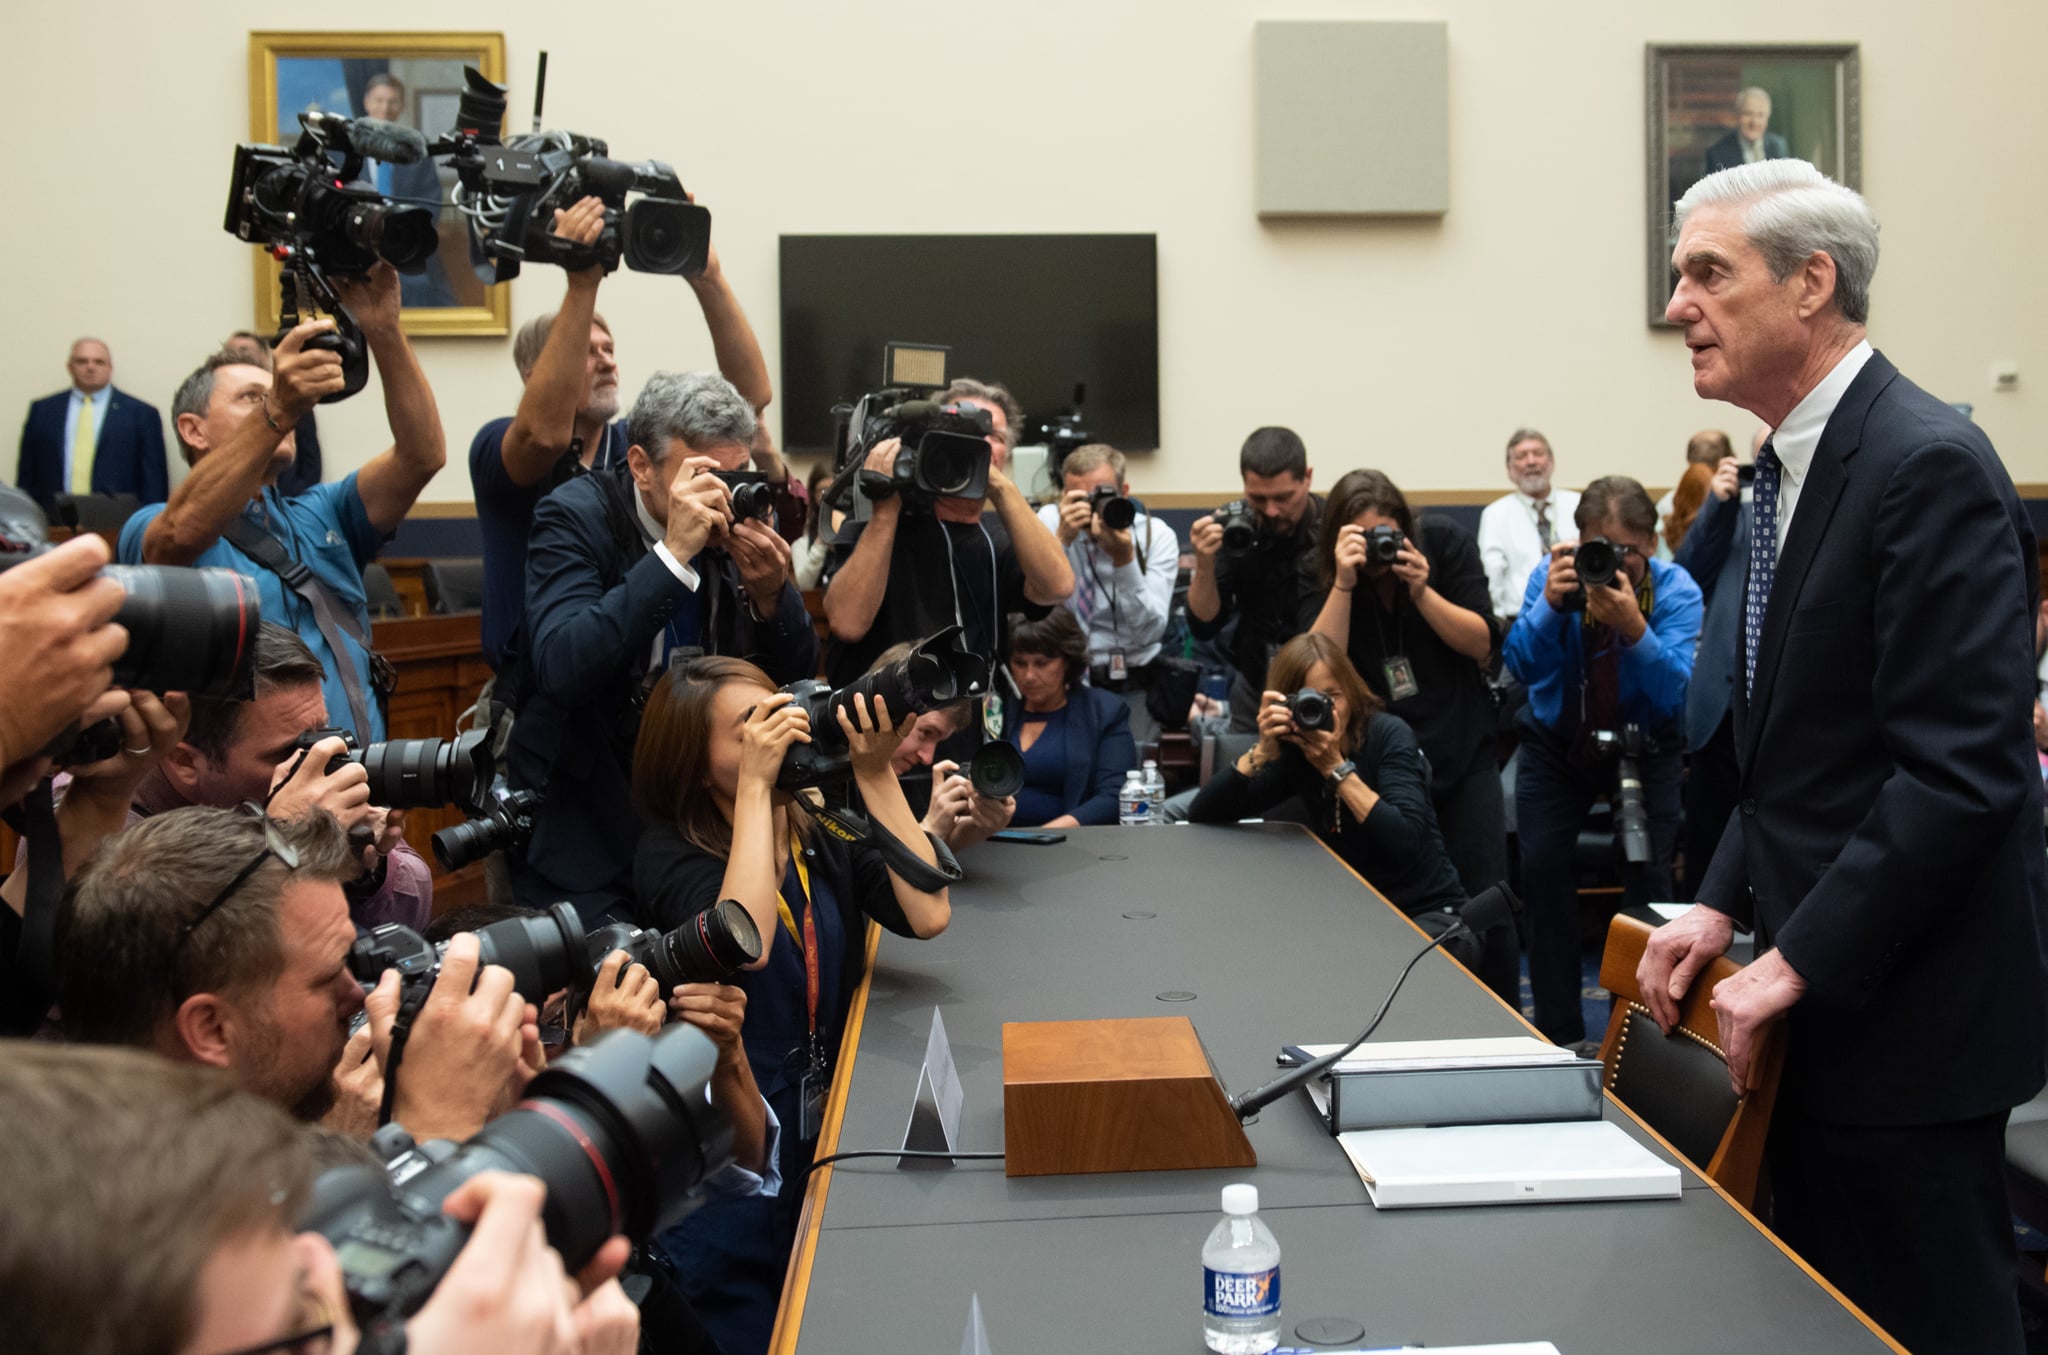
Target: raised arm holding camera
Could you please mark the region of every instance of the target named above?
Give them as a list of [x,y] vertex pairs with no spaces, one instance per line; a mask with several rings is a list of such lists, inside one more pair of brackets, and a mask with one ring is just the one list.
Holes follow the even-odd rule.
[[1683,747],[1682,718],[1703,615],[1700,588],[1683,570],[1655,558],[1656,510],[1639,482],[1610,475],[1586,485],[1576,512],[1580,541],[1560,543],[1529,578],[1524,603],[1503,647],[1506,665],[1529,690],[1529,703],[1516,715],[1521,740],[1516,783],[1516,817],[1524,890],[1534,922],[1529,951],[1536,1025],[1557,1044],[1574,1044],[1586,1039],[1582,1012],[1578,909],[1572,855],[1581,826],[1597,797],[1612,796],[1623,847],[1623,894],[1629,906],[1676,897],[1671,872],[1680,819],[1679,787]]
[[1433,516],[1416,521],[1400,488],[1379,471],[1347,472],[1331,490],[1322,522],[1319,558],[1328,592],[1310,616],[1313,630],[1339,643],[1375,697],[1410,726],[1429,764],[1429,790],[1446,846],[1470,895],[1507,877],[1506,838],[1495,734],[1496,708],[1483,674],[1504,629],[1493,617],[1484,567],[1472,537],[1456,524]]
[[[948,893],[914,888],[873,843],[845,844],[832,834],[808,829],[786,786],[790,752],[825,742],[811,724],[805,702],[777,691],[766,673],[737,659],[707,656],[667,673],[650,696],[634,761],[635,791],[651,825],[639,847],[634,875],[644,924],[672,927],[729,899],[739,902],[758,923],[764,952],[756,966],[735,979],[747,995],[743,1041],[756,1079],[783,1126],[780,1169],[785,1185],[781,1199],[715,1201],[663,1239],[687,1297],[728,1350],[766,1349],[803,1190],[851,999],[865,969],[868,919],[910,938],[936,936],[951,919]],[[910,715],[855,698],[853,712],[837,712],[848,769],[873,822],[926,865],[940,860],[906,803],[889,765]]]
[[633,441],[626,466],[575,478],[539,503],[527,556],[528,637],[521,710],[509,744],[509,784],[543,794],[529,845],[511,873],[519,901],[538,908],[568,897],[591,919],[624,913],[640,830],[629,788],[633,741],[648,685],[668,668],[707,653],[748,656],[784,682],[815,673],[817,637],[789,575],[789,548],[763,519],[770,509],[761,477],[744,472],[756,425],[753,409],[731,383],[713,373],[658,373],[649,379],[632,412]]
[[398,273],[381,261],[363,278],[336,278],[335,289],[352,311],[381,377],[393,446],[348,476],[287,499],[277,488],[278,476],[293,464],[293,426],[316,403],[345,389],[342,357],[318,345],[334,332],[332,321],[307,321],[279,341],[270,371],[228,354],[216,354],[182,382],[173,404],[173,424],[192,471],[163,504],[145,507],[132,516],[120,535],[120,558],[129,563],[218,565],[254,580],[264,616],[295,629],[327,669],[327,704],[365,744],[382,739],[390,669],[368,646],[369,621],[362,572],[445,461],[441,422],[431,389],[400,326]]

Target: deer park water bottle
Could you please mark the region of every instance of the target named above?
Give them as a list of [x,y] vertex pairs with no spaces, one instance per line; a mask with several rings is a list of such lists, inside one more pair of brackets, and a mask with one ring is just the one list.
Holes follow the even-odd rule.
[[1203,1248],[1204,1286],[1204,1338],[1207,1349],[1226,1355],[1260,1355],[1277,1347],[1281,1332],[1280,1245],[1257,1214],[1258,1192],[1253,1184],[1226,1185],[1221,1192],[1224,1216],[1210,1233]]
[[1134,769],[1128,773],[1119,794],[1119,826],[1144,826],[1151,822],[1151,800],[1140,770]]

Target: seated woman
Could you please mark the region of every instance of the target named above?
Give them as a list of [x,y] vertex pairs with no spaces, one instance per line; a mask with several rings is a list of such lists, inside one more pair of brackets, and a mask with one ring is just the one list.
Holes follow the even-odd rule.
[[[1463,906],[1467,897],[1443,845],[1429,791],[1428,774],[1411,729],[1398,717],[1384,712],[1336,641],[1313,631],[1290,640],[1272,660],[1258,714],[1259,743],[1230,767],[1219,769],[1201,789],[1188,812],[1192,823],[1220,823],[1255,817],[1290,797],[1299,796],[1309,808],[1312,830],[1371,885],[1410,916]],[[1318,692],[1331,704],[1331,730],[1301,730],[1289,710],[1288,699],[1304,688]]]
[[1082,685],[1091,664],[1087,636],[1071,611],[1057,606],[1042,620],[1030,620],[1019,614],[1011,616],[1010,672],[1022,697],[1021,708],[1010,711],[1005,730],[1022,754],[1026,780],[1015,796],[1014,825],[1059,828],[1117,822],[1117,797],[1125,776],[1138,763],[1129,727],[1129,707],[1120,697]]
[[[767,1349],[809,1166],[849,1007],[865,968],[868,920],[902,935],[927,939],[945,930],[951,916],[948,893],[916,890],[885,864],[879,849],[817,832],[775,781],[788,749],[811,738],[807,719],[758,667],[737,658],[704,656],[664,675],[649,696],[634,755],[634,792],[650,825],[637,850],[635,878],[639,925],[670,929],[727,898],[747,908],[762,936],[763,959],[734,980],[746,996],[740,1037],[756,1080],[782,1127],[779,1158],[782,1192],[776,1199],[714,1199],[659,1238],[689,1302],[728,1352]],[[930,865],[940,858],[906,804],[889,762],[910,722],[877,701],[874,709],[838,714],[850,747],[852,777],[872,821]],[[672,1004],[685,1019],[722,1019],[687,992]]]

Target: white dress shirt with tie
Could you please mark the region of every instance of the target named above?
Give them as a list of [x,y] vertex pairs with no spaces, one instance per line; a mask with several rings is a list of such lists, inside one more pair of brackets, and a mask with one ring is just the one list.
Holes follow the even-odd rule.
[[1872,346],[1865,340],[1847,353],[1818,385],[1789,413],[1771,436],[1770,443],[1782,466],[1776,513],[1776,546],[1781,555],[1787,532],[1818,443],[1830,417],[1851,384],[1873,354]]
[[[1088,633],[1092,665],[1108,664],[1111,651],[1121,647],[1130,668],[1142,667],[1157,658],[1168,621],[1181,552],[1177,534],[1169,524],[1139,512],[1131,528],[1134,551],[1131,561],[1118,567],[1095,544],[1091,535],[1084,531],[1065,549],[1076,580],[1076,592],[1065,601]],[[1038,510],[1041,521],[1057,535],[1060,506],[1049,503]]]
[[1519,614],[1530,575],[1556,542],[1577,538],[1574,518],[1580,499],[1579,492],[1554,488],[1547,499],[1540,501],[1518,491],[1489,504],[1483,511],[1477,536],[1495,614],[1507,622]]

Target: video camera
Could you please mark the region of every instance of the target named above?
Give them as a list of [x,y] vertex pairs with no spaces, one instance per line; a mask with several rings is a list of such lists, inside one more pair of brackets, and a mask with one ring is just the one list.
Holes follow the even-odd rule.
[[1622,555],[1613,542],[1607,537],[1592,537],[1581,542],[1571,553],[1579,580],[1573,591],[1565,600],[1563,610],[1569,612],[1584,612],[1587,606],[1587,586],[1604,587],[1613,585],[1622,573]]
[[[109,565],[100,572],[122,584],[127,596],[113,619],[128,632],[127,648],[113,666],[112,686],[224,699],[247,699],[253,695],[252,656],[261,619],[259,598],[252,583],[232,569]],[[45,517],[32,498],[15,488],[0,484],[0,572],[51,550]],[[66,765],[86,765],[115,755],[122,745],[119,720],[111,718],[83,731],[74,726],[42,753]]]
[[499,1170],[536,1176],[547,1186],[542,1218],[545,1236],[571,1274],[585,1266],[609,1237],[623,1234],[637,1246],[696,1207],[700,1183],[733,1161],[731,1124],[708,1098],[718,1054],[712,1040],[691,1025],[675,1024],[653,1037],[623,1030],[557,1058],[528,1085],[524,1100],[459,1146],[442,1140],[418,1146],[393,1126],[372,1141],[388,1160],[385,1169],[357,1165],[330,1170],[318,1178],[301,1224],[332,1242],[352,1311],[363,1329],[362,1351],[403,1350],[403,1323],[426,1303],[468,1241],[470,1229],[441,1212],[446,1197],[481,1172]]
[[960,626],[949,626],[916,645],[903,659],[835,690],[817,678],[800,680],[782,688],[807,715],[811,742],[791,745],[778,774],[777,788],[790,792],[842,781],[852,773],[849,744],[835,713],[845,709],[858,722],[857,697],[867,697],[869,706],[879,695],[893,721],[987,694],[990,668],[986,659],[965,649]]
[[361,747],[350,730],[332,727],[303,732],[294,743],[295,749],[308,751],[320,741],[334,737],[343,741],[347,751],[330,759],[325,770],[329,776],[351,761],[361,764],[369,775],[370,804],[393,809],[419,809],[454,805],[468,811],[484,810],[496,770],[486,740],[488,731],[467,731],[451,741],[435,738],[389,740]]
[[[576,133],[540,130],[540,111],[545,86],[546,56],[543,52],[536,87],[533,134],[501,140],[507,90],[466,66],[455,130],[432,145],[430,154],[446,161],[459,180],[454,202],[470,222],[473,253],[492,263],[494,283],[514,279],[525,262],[553,263],[573,270],[600,264],[608,274],[622,261],[634,271],[695,276],[708,262],[711,221],[709,211],[690,202],[673,168],[659,161],[625,162],[611,159],[606,141]],[[553,215],[589,195],[606,203],[605,224],[596,242],[578,245],[553,235]]]
[[[946,387],[946,346],[894,343],[885,344],[884,387],[853,404],[835,406],[835,478],[820,496],[824,504],[847,513],[854,522],[870,518],[873,503],[900,494],[912,508],[928,509],[937,497],[980,498],[987,496],[993,454],[987,441],[993,426],[988,412],[974,407],[940,404],[931,397]],[[865,469],[865,460],[874,447],[890,438],[901,439],[893,470],[887,474]]]
[[[724,982],[760,958],[762,947],[758,929],[742,904],[726,899],[665,934],[618,923],[587,933],[573,905],[558,902],[541,916],[508,918],[477,930],[480,965],[498,965],[512,972],[515,991],[538,1007],[559,990],[586,996],[606,955],[624,949],[634,963],[644,964],[666,992],[683,983]],[[388,968],[397,970],[401,979],[401,1007],[424,998],[439,976],[448,943],[433,944],[400,923],[377,925],[352,945],[347,962],[352,974],[365,985],[374,985]]]
[[501,781],[490,786],[481,814],[433,833],[432,850],[444,870],[454,872],[497,851],[521,855],[529,844],[534,830],[534,816],[544,799],[537,790],[512,790]]
[[1595,761],[1614,761],[1616,765],[1616,794],[1614,802],[1617,831],[1626,861],[1635,865],[1651,860],[1651,844],[1638,760],[1642,752],[1642,737],[1639,725],[1629,723],[1619,731],[1601,729],[1592,731],[1587,741],[1588,752]]

